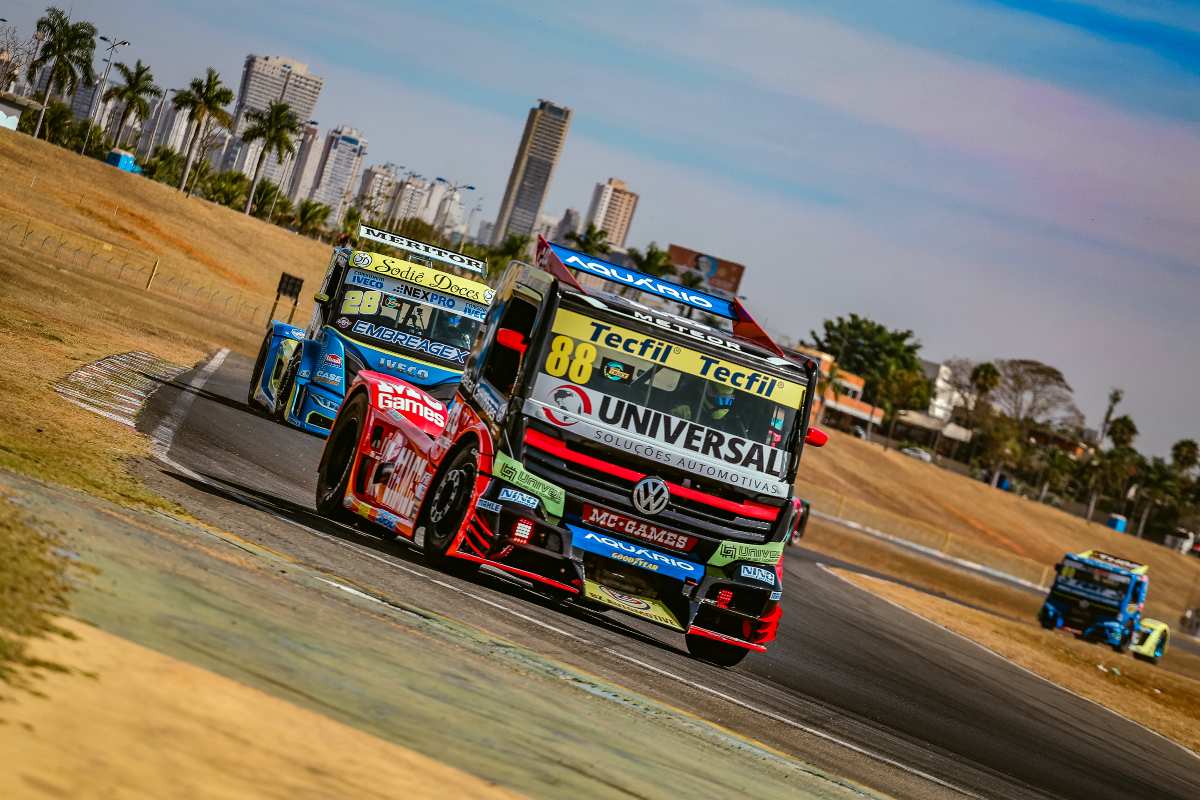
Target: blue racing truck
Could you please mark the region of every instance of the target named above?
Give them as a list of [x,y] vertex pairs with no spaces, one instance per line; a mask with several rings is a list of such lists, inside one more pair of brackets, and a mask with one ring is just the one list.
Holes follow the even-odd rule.
[[1044,628],[1071,630],[1084,640],[1105,642],[1118,652],[1130,651],[1136,657],[1156,663],[1165,654],[1169,640],[1169,629],[1166,623],[1142,617],[1149,584],[1148,566],[1095,550],[1090,550],[1077,554],[1068,553],[1055,567],[1056,578],[1039,613],[1039,620]]
[[320,436],[327,436],[348,389],[360,371],[367,370],[401,379],[444,401],[453,397],[473,341],[495,293],[487,285],[431,266],[435,262],[483,274],[486,264],[462,254],[364,225],[358,236],[410,254],[400,258],[344,247],[335,247],[306,329],[278,321],[271,322],[252,371],[247,400],[250,407],[272,414],[278,420]]

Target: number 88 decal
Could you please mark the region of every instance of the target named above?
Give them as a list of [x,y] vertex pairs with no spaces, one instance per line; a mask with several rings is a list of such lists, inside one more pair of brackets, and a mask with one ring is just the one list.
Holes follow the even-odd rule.
[[553,377],[568,377],[573,383],[586,384],[590,380],[597,354],[596,347],[590,343],[582,342],[577,344],[572,338],[564,335],[554,336],[545,365],[545,372]]

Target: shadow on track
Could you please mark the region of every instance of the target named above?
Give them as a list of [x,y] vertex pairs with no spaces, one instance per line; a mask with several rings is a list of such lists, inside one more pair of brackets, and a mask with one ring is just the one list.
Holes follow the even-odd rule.
[[[377,553],[411,565],[425,567],[442,577],[498,592],[514,600],[539,606],[666,652],[687,656],[687,651],[623,624],[617,618],[568,602],[558,602],[539,592],[529,583],[500,572],[486,569],[446,571],[430,567],[419,550],[406,540],[384,537],[364,524],[347,524],[331,520],[306,507],[264,491],[206,473],[199,473],[201,481],[165,467],[164,473],[197,491],[248,507],[263,510],[336,538],[370,548]],[[377,599],[390,605],[397,604],[376,592],[367,592]]]

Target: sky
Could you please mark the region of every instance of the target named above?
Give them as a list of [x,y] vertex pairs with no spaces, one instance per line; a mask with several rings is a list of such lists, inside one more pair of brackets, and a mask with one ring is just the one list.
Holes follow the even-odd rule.
[[[585,213],[594,183],[618,176],[641,195],[628,244],[673,242],[748,265],[743,288],[749,307],[776,335],[804,339],[827,318],[856,312],[917,334],[925,359],[1033,357],[1063,370],[1090,425],[1098,428],[1109,387],[1122,387],[1144,451],[1164,455],[1177,438],[1200,438],[1200,109],[1200,3],[1168,0],[906,0],[707,2],[611,0],[605,3],[533,0],[528,3],[233,0],[77,0],[62,7],[131,42],[121,60],[144,59],[165,88],[179,87],[211,65],[235,88],[247,53],[283,55],[305,62],[327,81],[315,114],[323,128],[346,122],[365,132],[371,163],[391,161],[424,174],[473,183],[486,219],[494,219],[528,110],[541,97],[574,108],[572,126],[544,211],[557,216],[569,205]],[[27,29],[43,9],[42,3],[9,0],[0,14]]]

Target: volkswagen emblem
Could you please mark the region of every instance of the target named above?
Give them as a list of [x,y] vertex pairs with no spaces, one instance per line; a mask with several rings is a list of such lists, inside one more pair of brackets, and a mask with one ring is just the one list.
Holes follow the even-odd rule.
[[646,477],[639,481],[632,490],[632,502],[636,510],[647,516],[652,516],[660,513],[666,508],[670,498],[669,489],[665,481],[657,477]]

